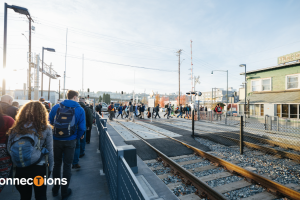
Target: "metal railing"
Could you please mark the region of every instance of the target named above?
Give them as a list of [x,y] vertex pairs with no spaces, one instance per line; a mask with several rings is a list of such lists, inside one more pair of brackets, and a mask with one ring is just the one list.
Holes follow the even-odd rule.
[[106,119],[102,119],[100,115],[96,112],[96,126],[98,131],[99,137],[99,149],[101,154],[103,166],[103,170],[106,176],[108,183],[111,199],[116,200],[124,199],[141,200],[149,200],[149,199],[144,190],[138,181],[124,157],[124,148],[121,148],[115,145],[107,131],[106,123],[107,121]]

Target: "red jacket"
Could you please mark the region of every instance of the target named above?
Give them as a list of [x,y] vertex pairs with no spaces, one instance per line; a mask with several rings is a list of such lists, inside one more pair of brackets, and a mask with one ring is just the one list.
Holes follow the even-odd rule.
[[[222,109],[222,107],[218,106],[215,108],[215,112],[220,113],[222,113]],[[218,112],[218,108],[220,108],[221,110],[220,112]]]

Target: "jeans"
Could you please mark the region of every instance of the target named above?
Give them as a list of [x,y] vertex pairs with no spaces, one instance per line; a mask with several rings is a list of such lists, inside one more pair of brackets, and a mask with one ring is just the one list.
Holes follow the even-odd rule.
[[79,160],[80,153],[81,149],[81,139],[79,138],[80,139],[76,139],[76,145],[74,154],[74,158],[72,164],[73,165],[74,165],[78,164]]
[[[35,198],[37,200],[46,200],[47,198],[47,185],[37,186],[33,185],[35,184],[29,185],[23,185],[19,184],[21,185],[16,185],[16,189],[19,191],[21,198],[21,200],[30,200],[32,196],[32,187],[34,188]],[[46,174],[46,166],[34,165],[31,166],[22,168],[18,168],[17,166],[16,171],[15,178],[19,178],[19,179],[23,178],[27,179],[30,178],[34,179],[34,177],[39,176],[40,176],[44,177]],[[50,170],[48,175],[50,176],[51,173]]]
[[177,119],[180,115],[182,119],[182,112],[180,112],[180,113],[177,117]]
[[[71,179],[71,165],[73,161],[76,144],[76,138],[75,140],[65,141],[53,140],[54,161],[53,178],[66,178],[67,180],[67,184],[61,186],[61,195],[65,197],[68,193],[69,184]],[[54,185],[52,189],[55,193],[56,192],[60,189],[60,185]],[[64,162],[63,169],[63,174],[61,177],[61,170],[62,162]],[[64,160],[63,157],[63,153],[64,155]]]
[[156,113],[155,118],[158,116],[160,119],[159,112],[157,110]]
[[84,134],[84,138],[82,139],[80,139],[80,155],[83,155],[85,152],[86,138],[87,130]]

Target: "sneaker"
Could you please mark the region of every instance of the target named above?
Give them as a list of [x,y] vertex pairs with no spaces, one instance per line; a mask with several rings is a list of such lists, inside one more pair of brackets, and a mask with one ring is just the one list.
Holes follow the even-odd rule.
[[84,154],[86,153],[83,153],[83,154],[78,157],[81,158],[86,155]]
[[70,195],[72,194],[72,191],[69,187],[68,190],[67,195],[62,195],[62,200],[67,200]]
[[53,187],[52,189],[52,193],[53,197],[59,196],[58,195],[59,191],[55,191]]
[[78,169],[82,167],[78,164],[76,164],[72,166],[72,169]]

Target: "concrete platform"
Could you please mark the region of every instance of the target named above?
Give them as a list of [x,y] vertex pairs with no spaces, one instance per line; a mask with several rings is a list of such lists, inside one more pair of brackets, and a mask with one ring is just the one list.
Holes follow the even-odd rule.
[[[162,199],[167,200],[178,200],[178,199],[168,188],[150,169],[143,161],[139,156],[139,153],[138,153],[137,160],[138,172],[136,175],[144,188],[145,186],[146,188],[145,190],[147,194],[152,195],[151,200],[155,200],[154,199],[158,200]],[[143,153],[141,154],[148,154],[152,155],[152,157],[156,158],[156,153],[151,149],[146,147],[148,146],[140,140],[130,141],[125,141],[121,135],[108,123],[107,124],[107,130],[116,146],[121,146],[133,143],[136,143],[140,145],[140,147],[134,146],[137,148],[137,152],[141,152]],[[154,139],[149,139],[152,140]]]
[[[84,157],[80,158],[79,163],[81,166],[81,168],[77,170],[72,169],[72,176],[70,186],[72,190],[72,195],[67,200],[87,200],[85,199],[97,200],[110,199],[109,191],[107,182],[106,177],[100,174],[100,169],[103,169],[103,167],[100,153],[97,153],[98,145],[98,135],[96,127],[92,127],[91,143],[86,145],[86,151]],[[19,200],[20,198],[19,192],[15,188],[13,193],[12,190],[12,186],[6,186],[0,194],[0,199],[7,200]],[[52,196],[52,186],[47,186],[47,200],[61,200],[60,192],[58,197],[54,197]],[[34,199],[34,191],[33,193],[32,199]]]

